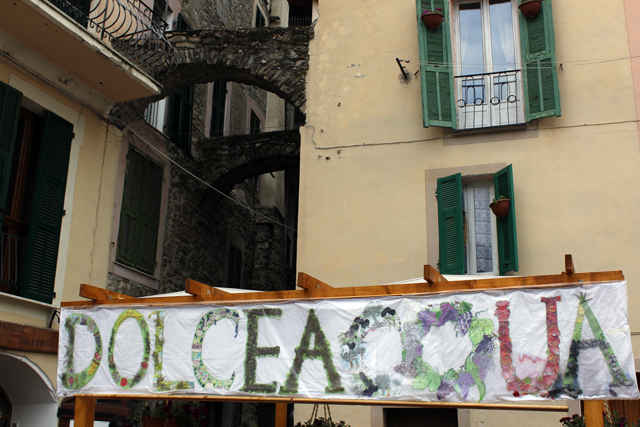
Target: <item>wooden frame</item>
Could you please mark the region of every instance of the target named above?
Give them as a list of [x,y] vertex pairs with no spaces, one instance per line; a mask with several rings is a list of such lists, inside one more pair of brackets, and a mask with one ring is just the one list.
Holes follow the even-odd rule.
[[[298,274],[298,285],[302,290],[265,292],[231,293],[191,280],[186,281],[185,290],[190,296],[148,298],[134,298],[88,285],[80,285],[80,296],[90,301],[62,302],[63,307],[85,308],[93,306],[116,305],[155,306],[198,304],[230,304],[252,303],[257,301],[308,300],[339,298],[354,298],[417,294],[446,293],[498,289],[512,289],[572,286],[581,283],[625,280],[622,271],[575,273],[571,255],[565,255],[565,272],[554,275],[477,279],[449,282],[434,268],[428,265],[424,266],[424,278],[427,283],[418,283],[340,288],[335,288],[304,273]],[[568,406],[439,402],[411,402],[392,400],[374,400],[343,399],[330,402],[333,404],[395,407],[420,406],[481,409],[567,412]],[[286,405],[290,403],[311,404],[328,402],[322,399],[279,397],[229,396],[151,395],[126,395],[127,399],[147,399],[245,402],[276,403],[276,427],[286,427],[287,417]],[[76,394],[75,423],[76,427],[92,427],[95,402],[97,398],[107,399],[122,398],[120,394]],[[584,414],[587,427],[604,427],[603,414],[604,406],[603,401],[585,400],[584,405]]]

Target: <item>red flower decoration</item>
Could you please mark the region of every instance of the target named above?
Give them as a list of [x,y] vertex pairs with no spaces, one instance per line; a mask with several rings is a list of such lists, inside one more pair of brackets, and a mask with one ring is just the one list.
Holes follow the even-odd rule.
[[142,363],[141,361],[141,365],[143,369],[147,369],[148,367],[148,363],[143,361]]
[[513,392],[513,394],[515,397],[519,397],[520,395],[519,390],[518,392],[517,390]]
[[122,378],[120,382],[120,384],[122,387],[126,386],[128,382],[127,378]]
[[74,380],[73,377],[69,377],[68,380],[69,384],[73,384]]

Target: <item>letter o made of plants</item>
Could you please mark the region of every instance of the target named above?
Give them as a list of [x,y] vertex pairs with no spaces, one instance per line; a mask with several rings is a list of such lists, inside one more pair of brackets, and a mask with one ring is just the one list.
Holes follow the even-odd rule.
[[238,311],[226,309],[216,309],[208,312],[201,318],[195,332],[192,347],[192,361],[193,369],[196,379],[203,388],[208,389],[212,388],[229,390],[235,378],[235,370],[232,374],[230,380],[220,380],[212,376],[205,367],[202,355],[203,341],[207,331],[212,325],[216,325],[219,320],[229,319],[235,322],[235,338],[238,333],[239,315]]
[[[61,375],[61,382],[64,387],[68,389],[80,389],[89,383],[93,378],[97,372],[102,358],[102,339],[97,325],[93,319],[83,314],[71,314],[66,318],[65,325],[65,329],[68,334],[68,345],[66,359],[66,370]],[[73,363],[75,347],[75,335],[77,325],[87,326],[88,330],[93,334],[95,342],[95,353],[88,367],[79,373],[75,373],[73,367]]]
[[[482,319],[471,313],[472,305],[465,302],[445,302],[436,307],[430,306],[418,312],[418,319],[414,322],[405,322],[403,326],[402,338],[403,348],[403,360],[401,364],[395,367],[395,371],[408,378],[413,378],[412,388],[420,390],[427,388],[432,392],[436,392],[438,400],[444,399],[448,395],[454,391],[467,400],[470,388],[474,385],[478,387],[479,395],[479,401],[482,401],[486,393],[484,382],[488,371],[492,371],[496,367],[492,357],[495,347],[494,322],[490,319]],[[441,374],[427,362],[422,359],[423,346],[421,341],[429,332],[432,326],[440,327],[451,321],[455,325],[456,335],[468,336],[472,342],[473,348],[465,360],[465,364],[458,370],[450,369]]]
[[387,397],[399,395],[401,386],[401,376],[396,374],[380,374],[371,379],[366,372],[367,343],[365,339],[368,333],[375,330],[385,328],[401,332],[401,321],[395,310],[390,307],[385,307],[378,301],[368,302],[361,314],[354,319],[348,330],[338,336],[340,344],[340,358],[343,365],[352,375],[353,379],[352,391],[359,396],[370,397],[376,396]]
[[[150,335],[148,326],[142,314],[138,310],[129,309],[121,313],[114,324],[111,334],[108,350],[108,364],[110,373],[116,385],[124,389],[130,389],[139,383],[145,375],[147,370],[150,354]],[[121,376],[116,366],[113,353],[115,345],[116,336],[119,329],[123,322],[132,317],[138,324],[143,340],[143,355],[140,368],[133,378],[129,379]]]

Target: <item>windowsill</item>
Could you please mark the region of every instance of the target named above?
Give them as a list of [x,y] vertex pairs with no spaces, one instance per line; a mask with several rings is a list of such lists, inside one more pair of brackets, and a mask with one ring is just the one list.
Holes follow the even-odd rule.
[[0,293],[0,311],[21,315],[48,322],[51,319],[52,311],[59,308],[53,305],[10,294],[6,293]]
[[447,128],[443,128],[443,137],[445,146],[452,145],[458,145],[508,140],[537,138],[538,134],[539,124],[537,120],[533,120],[532,122],[520,124],[470,129],[454,130]]
[[159,286],[159,280],[153,276],[116,261],[112,261],[110,264],[109,272],[115,275],[119,276],[123,278],[137,283],[148,287],[152,289],[157,290]]

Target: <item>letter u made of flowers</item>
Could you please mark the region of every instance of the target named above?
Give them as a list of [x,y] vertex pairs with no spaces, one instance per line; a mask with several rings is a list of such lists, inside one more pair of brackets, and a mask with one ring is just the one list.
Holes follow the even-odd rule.
[[[443,399],[454,391],[464,399],[468,398],[471,387],[477,386],[479,394],[479,402],[485,397],[486,389],[484,383],[487,373],[495,368],[492,355],[495,348],[494,324],[491,319],[482,319],[472,313],[472,305],[466,302],[445,302],[436,307],[432,306],[419,311],[417,321],[404,323],[402,335],[403,353],[403,360],[401,364],[395,367],[395,371],[408,378],[413,378],[412,388],[420,390],[427,388],[431,393],[435,391],[438,400]],[[422,358],[423,348],[421,341],[428,334],[432,327],[440,327],[451,321],[455,326],[456,334],[469,337],[473,345],[472,350],[466,358],[463,366],[458,370],[450,369],[440,375],[437,367],[433,367]]]
[[557,378],[559,370],[559,355],[560,333],[558,326],[557,309],[557,301],[561,300],[560,295],[549,298],[540,298],[546,307],[547,336],[548,354],[545,366],[541,373],[535,377],[526,376],[523,380],[517,376],[512,357],[512,344],[510,336],[509,316],[510,318],[509,301],[503,300],[497,302],[495,314],[498,319],[499,323],[500,361],[503,376],[507,382],[507,390],[512,392],[517,397],[529,394],[538,394],[542,397],[549,397],[548,389]]

